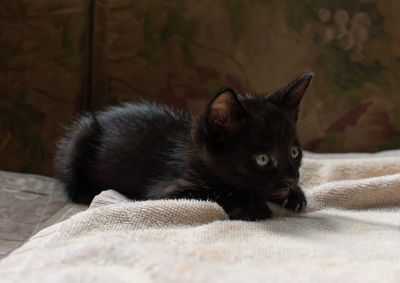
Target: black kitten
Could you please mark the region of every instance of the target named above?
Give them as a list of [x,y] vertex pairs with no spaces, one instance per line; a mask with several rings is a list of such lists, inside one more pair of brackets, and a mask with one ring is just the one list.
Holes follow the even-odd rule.
[[199,117],[194,118],[186,112],[173,110],[165,106],[146,103],[138,104],[125,104],[94,115],[83,116],[74,124],[64,139],[59,143],[56,161],[61,177],[72,200],[79,203],[89,203],[101,190],[113,189],[133,199],[190,198],[215,201],[220,204],[232,219],[256,220],[271,217],[272,213],[265,201],[272,201],[295,211],[301,210],[306,204],[305,196],[298,184],[302,154],[296,132],[296,124],[300,103],[313,75],[307,72],[285,87],[265,97],[239,96],[230,88],[224,89],[211,100]]

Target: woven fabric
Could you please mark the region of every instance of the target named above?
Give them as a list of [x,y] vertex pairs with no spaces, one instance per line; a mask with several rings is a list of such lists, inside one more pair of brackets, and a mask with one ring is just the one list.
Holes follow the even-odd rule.
[[90,208],[39,232],[25,244],[0,262],[0,276],[4,282],[190,282],[400,282],[400,150],[377,154],[347,155],[306,154],[302,168],[302,181],[309,203],[307,210],[301,214],[292,213],[273,205],[275,217],[261,222],[230,221],[225,213],[216,203],[191,200],[168,200],[133,202],[113,191],[107,191],[96,197]]

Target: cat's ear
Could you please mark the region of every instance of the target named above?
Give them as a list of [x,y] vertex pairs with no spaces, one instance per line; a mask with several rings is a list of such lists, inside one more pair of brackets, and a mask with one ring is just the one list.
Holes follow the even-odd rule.
[[204,126],[205,126],[206,133],[213,135],[217,134],[226,134],[234,131],[240,122],[247,116],[248,112],[244,108],[237,95],[233,89],[229,88],[224,88],[211,100],[206,109],[205,116]]
[[294,116],[294,119],[297,120],[297,115],[300,104],[304,96],[305,92],[309,86],[314,75],[315,74],[311,72],[307,72],[309,73],[305,73],[293,81],[287,86],[268,96],[267,99]]

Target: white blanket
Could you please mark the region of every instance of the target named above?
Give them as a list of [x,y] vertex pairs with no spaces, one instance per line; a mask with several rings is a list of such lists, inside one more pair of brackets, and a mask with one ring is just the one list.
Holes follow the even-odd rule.
[[42,230],[21,247],[0,262],[0,282],[151,282],[387,282],[400,282],[400,151],[390,151],[376,154],[306,154],[302,168],[302,181],[308,200],[308,210],[301,214],[294,214],[274,206],[275,218],[259,222],[230,221],[223,210],[216,203],[187,200],[174,200],[131,202],[111,190],[97,197],[90,208],[64,221]]

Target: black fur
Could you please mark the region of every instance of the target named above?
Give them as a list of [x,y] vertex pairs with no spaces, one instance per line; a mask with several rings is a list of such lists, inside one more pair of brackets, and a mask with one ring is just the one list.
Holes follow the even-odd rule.
[[[306,73],[287,86],[266,97],[248,96],[239,96],[230,88],[224,89],[213,98],[200,116],[194,118],[186,112],[173,110],[165,106],[147,103],[137,104],[126,104],[95,114],[86,115],[78,119],[58,145],[56,164],[71,200],[80,203],[88,203],[102,190],[113,189],[133,199],[190,198],[215,201],[221,205],[232,219],[258,220],[270,217],[272,214],[265,201],[273,201],[279,203],[292,210],[300,210],[306,203],[305,197],[298,184],[301,152],[296,133],[296,127],[299,105],[312,77],[312,73]],[[261,154],[266,154],[271,161],[265,166],[258,165],[255,158]],[[292,157],[293,146],[298,147],[299,151],[297,158]]]

